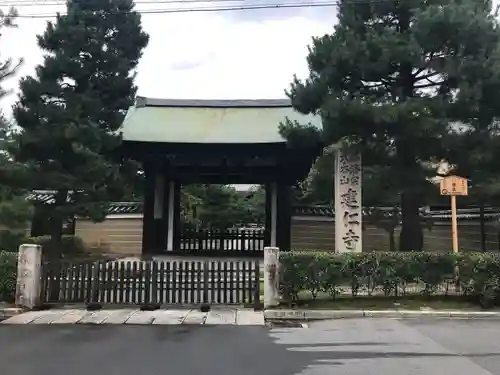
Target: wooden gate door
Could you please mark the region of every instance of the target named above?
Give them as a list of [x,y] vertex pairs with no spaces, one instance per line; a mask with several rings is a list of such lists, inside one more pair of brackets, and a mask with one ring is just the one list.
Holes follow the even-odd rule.
[[49,263],[44,265],[42,275],[42,301],[49,303],[92,303],[116,305],[200,305],[206,304],[239,305],[260,306],[260,261],[242,261],[236,260],[220,261],[117,261],[73,263],[61,263],[55,273]]

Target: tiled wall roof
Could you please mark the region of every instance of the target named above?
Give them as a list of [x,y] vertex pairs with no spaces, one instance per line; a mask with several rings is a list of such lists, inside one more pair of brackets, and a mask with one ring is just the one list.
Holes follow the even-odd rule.
[[[333,206],[327,205],[309,205],[305,206],[293,206],[293,216],[329,217],[334,217],[334,210]],[[142,202],[114,202],[110,204],[108,214],[137,214],[142,213],[143,206]],[[29,200],[44,204],[54,204],[54,194],[49,191],[35,191],[28,195]],[[451,217],[451,210],[431,210],[421,209],[422,217],[432,219],[437,221],[442,220],[449,220]],[[459,220],[478,220],[480,216],[479,208],[469,208],[465,209],[457,209],[457,216]],[[500,208],[493,208],[489,207],[485,209],[485,220],[500,220]],[[391,207],[377,207],[376,209],[382,211],[385,217],[392,217],[395,210]],[[374,208],[363,208],[363,214],[366,215]]]
[[143,209],[143,205],[142,202],[114,202],[109,205],[108,214],[138,214],[142,213]]
[[[142,202],[111,202],[108,208],[108,214],[133,214],[142,213],[143,206]],[[55,201],[54,197],[54,193],[50,191],[34,191],[28,195],[27,199],[35,202],[39,204],[53,204]],[[70,198],[68,196],[68,201]]]
[[[307,206],[295,206],[293,209],[293,215],[296,216],[331,217],[333,218],[335,215],[333,206],[325,205],[311,205]],[[449,220],[451,217],[451,210],[433,210],[421,209],[421,214],[423,218],[427,218],[439,221],[440,220]],[[478,220],[480,217],[480,208],[468,208],[466,209],[457,209],[457,218],[461,220]],[[500,208],[490,208],[485,208],[485,212],[484,214],[485,220],[498,220],[500,217]],[[382,211],[385,217],[392,217],[394,214],[394,209],[391,207],[378,207],[374,209]],[[363,208],[363,215],[367,215],[373,208]]]

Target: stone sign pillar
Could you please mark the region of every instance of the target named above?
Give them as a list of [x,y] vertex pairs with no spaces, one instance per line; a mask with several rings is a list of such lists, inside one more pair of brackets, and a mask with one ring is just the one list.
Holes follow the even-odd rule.
[[265,247],[264,250],[264,308],[267,308],[279,305],[279,248],[275,247]]
[[32,308],[40,305],[41,285],[42,250],[41,246],[32,244],[24,244],[19,247],[18,258],[17,283],[16,288],[15,304],[21,307]]
[[361,195],[362,173],[361,155],[352,153],[342,149],[338,149],[335,155],[335,242],[336,252],[362,252],[362,199]]

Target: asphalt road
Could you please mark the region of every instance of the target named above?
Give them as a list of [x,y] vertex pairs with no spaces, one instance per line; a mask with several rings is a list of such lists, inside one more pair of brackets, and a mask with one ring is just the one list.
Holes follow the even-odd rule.
[[500,374],[500,320],[404,320],[362,318],[311,323],[309,328],[277,328],[230,326],[101,326],[70,325],[66,326],[42,325],[0,326],[0,364],[2,374],[23,375],[50,375],[69,372],[73,375],[135,375],[139,374],[212,375],[228,374],[237,375],[330,375],[334,374],[357,375],[386,375],[392,373],[400,375],[475,375]]

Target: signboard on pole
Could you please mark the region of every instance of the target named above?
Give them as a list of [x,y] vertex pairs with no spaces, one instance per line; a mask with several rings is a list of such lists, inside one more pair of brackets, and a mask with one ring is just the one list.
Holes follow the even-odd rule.
[[443,178],[440,182],[440,187],[441,195],[452,196],[468,196],[468,180],[465,178],[457,176],[448,176]]
[[458,252],[458,234],[456,200],[456,196],[468,196],[468,180],[465,178],[457,176],[447,176],[440,181],[440,194],[446,196],[450,196],[451,200],[452,224],[452,236],[453,252],[456,253]]

